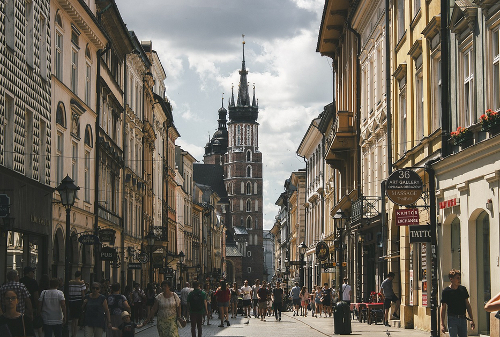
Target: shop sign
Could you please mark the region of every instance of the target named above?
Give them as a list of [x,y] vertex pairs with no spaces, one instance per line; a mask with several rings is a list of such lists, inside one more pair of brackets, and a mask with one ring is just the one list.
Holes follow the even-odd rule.
[[113,245],[115,241],[115,235],[116,231],[112,229],[101,229],[99,232],[100,241],[109,243]]
[[444,202],[439,202],[439,209],[444,209],[456,206],[460,204],[460,199],[454,198],[453,199],[442,201]]
[[142,269],[142,264],[140,263],[128,263],[128,269],[134,269],[138,270]]
[[103,247],[101,250],[101,252],[100,257],[101,255],[101,260],[106,261],[115,261],[116,259],[116,254],[117,254],[115,249],[111,247]]
[[411,169],[401,169],[392,173],[389,177],[386,184],[386,193],[390,200],[399,205],[406,206],[413,204],[420,198],[423,192],[423,184],[419,175]]
[[329,255],[329,248],[326,242],[322,241],[321,241],[317,243],[316,248],[316,256],[319,261],[325,261],[328,259]]
[[99,244],[99,239],[96,235],[88,234],[83,234],[85,235],[81,235],[78,239],[79,242],[84,245],[90,245]]
[[409,235],[410,243],[422,243],[431,242],[431,226],[429,225],[412,225],[414,226],[409,226]]
[[9,216],[10,212],[10,198],[8,195],[4,194],[0,194],[0,217],[5,217]]
[[419,213],[418,209],[413,208],[415,209],[400,209],[396,210],[396,225],[399,226],[418,225],[419,223]]

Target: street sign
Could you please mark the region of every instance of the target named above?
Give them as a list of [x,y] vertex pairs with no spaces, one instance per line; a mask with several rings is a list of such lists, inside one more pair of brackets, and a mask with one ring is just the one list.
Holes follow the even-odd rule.
[[78,239],[79,242],[84,245],[90,245],[99,244],[99,239],[97,236],[90,234],[83,234],[85,235],[81,235]]
[[413,226],[409,226],[409,231],[410,229],[409,235],[410,243],[420,243],[431,242],[431,226],[429,225],[417,225]]
[[142,269],[142,264],[140,263],[129,263],[128,265],[128,269],[135,269],[139,270]]
[[10,212],[10,198],[8,195],[4,194],[0,194],[0,217],[5,217],[9,216]]
[[396,225],[400,226],[417,225],[419,224],[419,213],[418,209],[412,208],[414,209],[400,209],[396,210]]
[[106,261],[115,261],[116,259],[116,251],[114,248],[110,247],[102,247],[101,250],[101,260]]
[[326,242],[322,241],[321,241],[317,243],[316,248],[316,255],[319,261],[326,261],[328,258],[329,252],[329,248]]
[[390,200],[399,205],[406,206],[413,204],[419,199],[423,192],[423,184],[419,175],[411,169],[401,169],[392,173],[387,180],[386,187],[386,193]]

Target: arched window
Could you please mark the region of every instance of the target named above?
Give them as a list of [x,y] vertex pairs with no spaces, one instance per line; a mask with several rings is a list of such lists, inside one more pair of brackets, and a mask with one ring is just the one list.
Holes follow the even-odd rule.
[[56,123],[64,127],[66,127],[66,120],[65,107],[63,102],[59,102],[57,107],[56,114]]
[[90,125],[91,124],[87,124],[85,129],[84,140],[85,145],[90,146],[88,147],[93,147],[92,129]]
[[252,160],[252,154],[251,150],[248,150],[246,154],[246,160],[247,162],[251,162]]
[[251,201],[249,198],[246,202],[246,210],[247,212],[251,212]]
[[246,173],[246,177],[247,177],[251,178],[252,176],[252,170],[251,166],[247,166]]
[[252,219],[249,215],[246,220],[246,225],[247,229],[251,229],[252,227]]
[[248,182],[246,184],[246,194],[249,195],[252,193],[251,184],[252,183]]
[[55,22],[58,26],[62,28],[63,27],[62,22],[61,15],[60,17],[59,9],[56,13],[55,18]]

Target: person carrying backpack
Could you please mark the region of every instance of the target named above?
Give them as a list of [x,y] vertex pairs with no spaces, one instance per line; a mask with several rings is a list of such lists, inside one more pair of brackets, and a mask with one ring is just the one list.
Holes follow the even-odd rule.
[[194,290],[190,292],[187,298],[188,309],[190,314],[191,327],[191,331],[192,337],[196,337],[196,327],[198,330],[198,337],[202,337],[202,319],[203,315],[207,312],[207,305],[206,294],[200,288],[200,284],[197,280],[192,283]]

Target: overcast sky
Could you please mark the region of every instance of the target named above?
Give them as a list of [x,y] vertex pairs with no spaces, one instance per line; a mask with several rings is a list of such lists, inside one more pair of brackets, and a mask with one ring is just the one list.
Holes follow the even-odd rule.
[[248,73],[248,81],[256,85],[256,96],[259,100],[259,146],[263,156],[264,202],[264,229],[271,229],[278,209],[275,203],[283,189],[284,182],[292,172],[305,167],[304,161],[296,155],[296,151],[312,119],[317,116],[332,99],[332,72],[330,60],[316,52],[316,46],[324,0],[116,0],[120,11],[129,30],[134,30],[139,40],[151,40],[153,47],[158,53],[167,75],[166,84],[166,94],[173,106],[174,122],[181,136],[176,143],[189,152],[199,161],[203,161],[204,146],[217,127],[218,110],[224,93],[226,107],[232,84],[237,88],[242,57],[242,34],[245,34],[245,57]]

